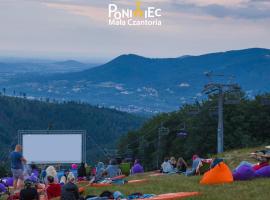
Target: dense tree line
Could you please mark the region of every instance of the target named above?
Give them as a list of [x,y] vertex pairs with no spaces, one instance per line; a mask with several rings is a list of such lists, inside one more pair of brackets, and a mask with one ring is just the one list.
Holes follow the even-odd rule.
[[[88,162],[95,162],[106,158],[104,148],[116,148],[115,144],[121,135],[125,134],[129,131],[138,129],[146,119],[126,113],[110,109],[102,108],[83,103],[73,102],[54,103],[37,101],[38,100],[28,100],[23,98],[3,96],[0,95],[0,157],[1,165],[7,162],[9,153],[14,147],[18,140],[17,135],[17,130],[44,130],[48,129],[61,130],[87,130],[87,158]],[[59,146],[61,146],[61,141],[59,141]]]
[[[165,156],[185,157],[183,158],[190,160],[192,154],[198,154],[201,156],[206,157],[210,154],[216,153],[218,116],[217,115],[217,97],[213,94],[209,99],[202,102],[197,102],[193,104],[188,104],[181,107],[177,112],[165,113],[155,116],[144,124],[142,128],[137,131],[130,132],[121,138],[118,146],[119,154],[141,159],[147,169],[153,169],[157,167],[157,159],[159,156],[159,164]],[[259,95],[253,100],[246,98],[241,94],[240,100],[237,104],[231,105],[224,104],[224,145],[225,150],[236,148],[249,147],[266,144],[270,144],[270,94]],[[158,133],[161,126],[169,128],[169,134],[160,137],[160,147],[158,151]],[[227,95],[225,99],[231,98]]]

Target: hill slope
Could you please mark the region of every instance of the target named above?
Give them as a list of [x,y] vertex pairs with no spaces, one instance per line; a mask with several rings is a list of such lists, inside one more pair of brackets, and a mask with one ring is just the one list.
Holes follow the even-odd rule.
[[[137,131],[133,131],[122,137],[119,143],[119,154],[130,155],[136,158],[140,158],[146,169],[153,169],[157,168],[157,157],[160,164],[165,156],[170,156],[183,157],[187,160],[195,154],[205,157],[209,154],[215,153],[217,144],[217,132],[218,120],[216,107],[217,103],[217,96],[210,96],[209,100],[199,103],[191,105],[186,105],[177,111],[158,115],[149,120]],[[270,100],[270,94],[257,96],[253,100],[242,98],[238,105],[224,105],[224,149],[227,150],[238,148],[251,147],[270,143],[269,133],[270,131],[270,106],[263,103],[263,100]],[[159,134],[159,129],[162,123],[164,127],[169,128],[169,134],[161,136],[160,142],[158,142]],[[160,148],[158,150],[158,144]]]
[[[129,177],[129,179],[147,179],[148,181],[144,183],[138,184],[125,184],[125,185],[101,188],[88,188],[86,194],[93,194],[98,195],[102,192],[106,190],[119,191],[126,195],[138,192],[145,194],[161,194],[175,192],[200,192],[199,196],[188,198],[183,198],[190,200],[192,199],[197,200],[230,200],[234,199],[241,200],[268,200],[270,195],[266,192],[270,186],[270,179],[257,179],[250,181],[243,181],[233,182],[232,184],[210,185],[211,186],[200,185],[199,182],[202,176],[187,177],[183,175],[167,175],[155,177],[150,177],[148,172],[144,174]],[[212,155],[212,157],[220,157],[225,158],[225,161],[231,169],[232,169],[242,161],[245,160],[249,160],[249,153],[255,150],[260,150],[263,148],[259,147],[250,149],[249,148],[243,149],[237,149],[232,151],[228,151],[221,155]],[[252,163],[256,163],[256,161],[251,159]]]
[[142,125],[144,118],[134,116],[130,114],[109,109],[93,107],[86,104],[80,104],[72,102],[59,104],[36,101],[31,101],[19,98],[15,98],[0,96],[0,146],[1,153],[0,158],[3,161],[17,142],[17,130],[43,130],[48,128],[48,125],[52,126],[52,129],[59,130],[87,130],[88,137],[87,138],[87,159],[91,161],[95,161],[100,158],[105,158],[102,149],[104,147],[109,148],[113,148],[117,139],[128,131],[136,129]]
[[49,76],[15,77],[17,78],[2,83],[10,92],[14,90],[18,91],[22,91],[32,96],[42,96],[63,99],[78,99],[88,102],[131,112],[143,112],[156,113],[162,111],[171,111],[177,109],[181,104],[192,101],[193,97],[201,98],[201,92],[205,83],[209,81],[203,73],[207,71],[213,71],[218,74],[235,75],[235,81],[240,84],[249,96],[266,91],[270,91],[269,77],[270,71],[270,49],[253,48],[241,50],[215,53],[198,56],[188,56],[175,58],[153,59],[131,54],[126,55],[122,55],[103,65],[80,72],[53,75]]

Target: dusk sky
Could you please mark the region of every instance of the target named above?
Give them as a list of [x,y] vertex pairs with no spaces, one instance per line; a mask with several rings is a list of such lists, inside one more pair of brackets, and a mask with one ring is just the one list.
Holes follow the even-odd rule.
[[241,49],[253,47],[270,48],[270,0],[149,0],[141,1],[142,8],[152,6],[162,9],[162,26],[138,26],[134,27],[108,26],[108,4],[113,2],[122,8],[135,8],[135,0],[118,0],[113,1],[103,0],[0,0],[0,56],[35,58],[70,59],[87,60],[109,60],[121,54],[133,53],[148,57],[177,57],[183,55],[195,55],[234,49]]

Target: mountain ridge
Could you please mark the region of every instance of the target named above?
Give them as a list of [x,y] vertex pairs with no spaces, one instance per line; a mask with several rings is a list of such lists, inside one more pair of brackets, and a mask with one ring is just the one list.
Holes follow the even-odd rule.
[[249,49],[235,50],[192,56],[172,58],[148,58],[134,54],[123,54],[108,62],[102,65],[81,71],[57,74],[53,74],[46,76],[39,76],[17,77],[1,84],[9,90],[25,90],[26,93],[33,96],[42,96],[60,99],[78,99],[95,105],[97,104],[130,112],[149,112],[154,113],[171,111],[188,102],[195,98],[199,99],[203,98],[202,89],[209,82],[204,72],[211,71],[218,74],[224,74],[229,82],[228,76],[235,76],[235,82],[240,84],[249,97],[253,97],[258,93],[270,90],[269,78],[270,70],[270,49],[260,48],[251,48]]

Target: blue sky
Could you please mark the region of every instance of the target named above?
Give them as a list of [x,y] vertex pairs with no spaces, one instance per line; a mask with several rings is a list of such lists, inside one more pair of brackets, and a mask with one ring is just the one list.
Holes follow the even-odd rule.
[[109,3],[113,2],[124,8],[134,8],[135,1],[128,0],[16,0],[0,0],[0,56],[64,59],[93,60],[108,60],[121,54],[134,53],[149,57],[175,57],[188,54],[197,55],[212,52],[255,47],[270,48],[270,0],[155,0],[141,1],[143,7],[154,6],[162,9],[162,27],[114,27],[108,25],[107,8]]

